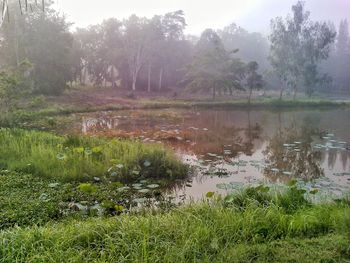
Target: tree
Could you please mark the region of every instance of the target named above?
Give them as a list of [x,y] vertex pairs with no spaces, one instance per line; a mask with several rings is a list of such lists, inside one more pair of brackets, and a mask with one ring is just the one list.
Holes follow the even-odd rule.
[[178,11],[167,13],[161,17],[161,24],[164,37],[160,43],[160,47],[162,51],[158,53],[157,62],[159,69],[159,73],[158,90],[161,90],[164,82],[164,76],[165,74],[168,78],[172,75],[176,74],[176,72],[181,66],[185,64],[180,59],[183,51],[188,51],[183,47],[186,47],[186,41],[184,41],[184,36],[183,32],[186,26],[186,22],[184,16],[184,12],[181,10],[176,10]]
[[146,18],[140,18],[135,15],[133,15],[123,22],[124,31],[123,44],[124,42],[123,48],[128,66],[131,79],[131,88],[133,92],[136,91],[136,84],[139,73],[146,61],[147,56],[146,51],[146,38],[145,27],[148,22]]
[[332,26],[326,23],[317,22],[313,22],[309,20],[310,13],[304,10],[304,3],[300,1],[292,7],[293,15],[286,18],[285,21],[280,17],[271,21],[271,32],[270,39],[271,43],[270,58],[271,63],[277,74],[283,82],[293,90],[295,100],[298,90],[298,86],[302,83],[304,83],[305,75],[309,75],[309,69],[312,68],[317,70],[317,66],[321,60],[327,59],[329,54],[331,45],[334,41],[336,34]]
[[212,91],[214,100],[218,90],[220,93],[222,89],[226,89],[231,90],[233,87],[237,89],[242,88],[240,81],[243,77],[243,64],[238,60],[231,57],[229,52],[226,51],[220,38],[214,30],[210,29],[206,29],[202,34],[195,48],[196,51],[195,56],[192,62],[189,66],[184,81],[189,89],[196,91],[199,90]]
[[76,72],[75,77],[85,81],[86,77],[81,76],[87,71],[91,79],[95,85],[110,82],[115,87],[117,81],[124,87],[130,89],[134,92],[140,89],[152,91],[156,85],[160,91],[163,86],[175,86],[185,73],[182,70],[192,57],[192,46],[188,41],[184,39],[183,31],[186,25],[183,12],[181,11],[174,11],[161,16],[157,15],[150,19],[139,17],[133,15],[121,22],[116,19],[109,19],[100,24],[90,26],[86,29],[78,29],[74,34],[75,39],[74,46],[74,50],[82,55],[79,61],[79,55],[75,56],[74,72]]
[[101,28],[102,34],[102,39],[101,50],[99,50],[99,54],[102,59],[105,63],[104,79],[112,83],[112,86],[116,86],[115,82],[116,82],[118,78],[116,70],[122,67],[123,55],[122,42],[123,44],[122,28],[122,24],[119,20],[112,18],[103,21]]
[[251,100],[252,92],[255,88],[256,89],[258,90],[262,88],[263,84],[262,76],[261,75],[257,73],[258,67],[258,63],[254,61],[250,62],[249,62],[246,68],[246,72],[247,76],[246,78],[246,82],[248,89],[249,94],[248,99],[248,104],[250,104]]
[[221,38],[226,50],[231,50],[240,49],[236,56],[244,61],[255,61],[259,64],[259,68],[263,71],[271,67],[268,60],[269,50],[269,45],[268,41],[264,36],[259,33],[251,33],[243,28],[238,26],[234,23],[233,23],[216,32]]
[[349,89],[350,83],[350,78],[349,73],[348,66],[350,62],[350,49],[349,30],[348,21],[345,19],[340,22],[339,31],[336,44],[335,59],[332,71],[334,72],[333,75],[336,81],[336,85],[337,85],[339,90],[344,90]]
[[[22,1],[20,0],[18,2],[18,9],[22,15],[25,13],[37,11],[39,9],[43,11],[41,12],[45,12],[45,2],[46,1],[42,0],[40,4],[37,0],[35,1],[25,0],[24,5],[23,7],[22,5]],[[0,29],[4,23],[4,22],[7,18],[8,22],[10,22],[10,7],[9,0],[4,0],[0,1],[1,12],[0,17]]]
[[152,67],[153,67],[157,64],[157,60],[159,60],[161,52],[158,51],[162,49],[162,48],[165,37],[162,26],[161,17],[159,16],[154,16],[149,22],[146,26],[145,30],[146,36],[146,58],[148,66],[147,69],[147,91],[151,93],[152,71]]
[[341,57],[348,54],[349,50],[349,27],[347,19],[343,19],[340,23],[339,28],[336,46],[336,51],[338,56]]
[[33,66],[27,61],[22,61],[18,67],[4,71],[0,71],[0,109],[2,113],[6,113],[15,109],[16,109],[18,100],[25,95],[31,92],[32,87],[31,82],[27,77],[29,73]]
[[35,12],[29,13],[25,16],[21,16],[21,10],[17,9],[14,2],[10,2],[10,10],[13,10],[11,14],[15,17],[13,23],[5,23],[3,26],[3,39],[0,52],[4,61],[2,62],[4,67],[18,67],[21,61],[28,59],[33,66],[30,77],[34,82],[34,92],[42,94],[47,94],[54,95],[62,93],[65,88],[68,81],[72,80],[72,70],[73,62],[71,54],[73,42],[72,34],[69,31],[69,24],[56,12],[47,6],[45,12]]

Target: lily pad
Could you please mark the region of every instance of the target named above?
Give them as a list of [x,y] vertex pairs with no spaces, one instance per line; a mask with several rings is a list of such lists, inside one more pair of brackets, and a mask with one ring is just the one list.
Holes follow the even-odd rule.
[[61,184],[57,183],[52,183],[48,184],[48,187],[53,188],[55,188],[59,186]]
[[143,164],[145,167],[149,167],[151,164],[151,162],[147,160],[146,161],[145,160]]
[[146,186],[148,187],[146,188],[154,189],[159,187],[159,185],[157,184],[151,184]]
[[212,198],[213,197],[215,193],[213,192],[207,192],[206,195],[207,198]]
[[66,158],[65,154],[61,153],[60,153],[56,155],[56,158],[59,160],[64,160]]
[[123,187],[117,188],[118,193],[119,192],[123,192],[131,189],[129,188],[131,187],[125,186]]
[[91,155],[92,154],[92,150],[90,149],[85,149],[85,151],[84,151],[86,155]]
[[44,193],[42,193],[39,198],[41,201],[46,202],[50,201],[48,194]]
[[141,189],[137,191],[140,193],[145,193],[143,194],[150,192],[150,190],[148,189]]
[[134,202],[139,203],[141,204],[146,202],[148,200],[145,198],[137,198],[133,199]]
[[231,189],[231,186],[230,185],[225,183],[220,183],[222,184],[216,184],[216,188],[223,190],[227,190]]

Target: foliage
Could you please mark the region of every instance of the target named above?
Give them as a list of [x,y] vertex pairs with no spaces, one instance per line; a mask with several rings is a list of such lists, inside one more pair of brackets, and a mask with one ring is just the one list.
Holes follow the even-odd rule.
[[69,25],[65,19],[47,5],[44,13],[40,10],[35,10],[29,13],[25,16],[21,16],[21,11],[17,6],[17,2],[9,1],[11,12],[15,18],[16,23],[7,23],[3,25],[3,39],[0,52],[3,60],[2,63],[7,67],[18,67],[22,60],[28,59],[33,66],[29,78],[33,81],[34,91],[39,94],[43,94],[56,95],[62,93],[65,88],[68,81],[72,80],[72,76],[73,58],[71,54],[73,43],[72,35],[69,31]]
[[11,111],[16,110],[17,104],[22,97],[29,94],[31,91],[31,86],[26,77],[24,76],[29,72],[31,68],[31,64],[27,61],[23,61],[19,66],[14,69],[0,72],[0,110],[5,114]]
[[251,101],[251,97],[253,89],[257,89],[258,90],[262,88],[263,84],[262,76],[261,75],[257,73],[258,67],[258,63],[254,61],[251,62],[250,61],[246,67],[246,81],[248,89],[249,94],[248,101],[249,105]]
[[[2,169],[14,170],[23,172],[27,172],[45,178],[52,178],[65,181],[88,180],[94,177],[106,177],[111,178],[111,171],[116,172],[115,179],[127,181],[137,178],[166,178],[173,179],[186,176],[187,170],[174,155],[173,153],[158,145],[146,145],[136,142],[117,140],[109,140],[94,138],[74,136],[62,137],[52,135],[47,133],[14,129],[0,129],[0,154],[2,157],[0,163]],[[143,165],[146,161],[151,164],[147,166]]]
[[328,73],[329,73],[333,80],[332,86],[331,84],[332,89],[326,89],[326,87],[323,88],[322,91],[336,95],[337,94],[341,95],[344,94],[350,94],[350,77],[348,71],[348,66],[350,62],[350,47],[349,28],[348,21],[345,19],[340,22],[336,41],[335,45],[332,47],[332,51],[329,58],[323,65],[323,70]]
[[[84,219],[88,217],[107,216],[119,214],[122,206],[129,211],[135,205],[133,200],[137,198],[153,198],[157,197],[158,203],[162,202],[162,196],[157,188],[151,189],[147,193],[131,188],[122,192],[122,190],[126,186],[120,182],[111,182],[107,180],[103,180],[92,183],[81,183],[75,182],[63,183],[58,180],[44,178],[28,174],[24,174],[5,170],[0,170],[0,199],[1,203],[0,210],[1,215],[0,222],[0,230],[16,226],[22,227],[34,225],[43,225],[51,221],[59,221],[68,218]],[[111,205],[106,209],[106,203]],[[160,185],[153,184],[155,187]],[[152,182],[148,180],[148,184]]]
[[276,206],[287,213],[293,213],[300,209],[309,207],[312,204],[305,197],[305,190],[298,188],[293,181],[286,191],[278,191],[271,189],[267,186],[261,185],[254,187],[249,187],[242,190],[240,192],[231,194],[226,196],[224,200],[224,205],[227,207],[233,207],[241,209],[245,209],[249,207],[255,206],[260,207]]
[[[179,74],[178,70],[185,65],[188,59],[182,55],[188,56],[190,47],[187,41],[184,40],[183,31],[186,25],[184,17],[183,11],[179,10],[161,16],[157,15],[150,19],[133,15],[122,21],[112,18],[105,21],[101,24],[90,26],[86,29],[78,29],[74,35],[77,43],[77,50],[81,54],[81,58],[78,62],[75,71],[79,81],[85,83],[87,71],[91,77],[90,79],[97,85],[107,84],[110,83],[114,88],[118,83],[125,88],[131,89],[133,93],[137,89],[137,81],[142,88],[145,88],[147,82],[147,89],[151,92],[151,86],[158,85],[158,89],[161,89],[163,81],[175,85]],[[159,75],[153,74],[156,69]],[[178,54],[181,56],[174,56]]]
[[73,187],[69,184],[59,185],[59,187],[49,187],[49,185],[52,181],[42,179],[37,177],[10,172],[0,171],[0,199],[1,205],[0,210],[1,214],[0,223],[0,229],[2,229],[16,225],[23,226],[36,224],[41,225],[51,220],[56,220],[62,216],[62,211],[60,211],[60,202],[68,201],[70,196],[73,197]]
[[191,65],[188,68],[184,81],[187,85],[187,89],[194,90],[204,90],[208,91],[212,90],[213,98],[215,98],[217,90],[220,92],[224,89],[229,90],[232,95],[232,89],[242,89],[241,81],[244,76],[244,65],[240,60],[232,58],[229,52],[226,51],[219,36],[212,29],[207,29],[202,34],[196,46],[196,54]]
[[[298,1],[296,5],[292,6],[293,15],[286,18],[285,21],[280,17],[272,20],[271,26],[272,32],[270,36],[271,46],[271,51],[270,60],[272,65],[280,79],[293,89],[295,99],[299,84],[314,85],[317,80],[317,66],[320,61],[327,59],[329,54],[331,45],[334,41],[336,34],[332,26],[326,23],[316,22],[309,21],[310,13],[304,10],[304,2]],[[313,81],[309,82],[310,74]],[[311,88],[308,88],[310,94]],[[307,80],[305,81],[305,75]]]
[[350,209],[345,203],[313,205],[305,208],[303,206],[291,213],[287,213],[275,205],[264,207],[248,206],[242,210],[224,207],[215,201],[198,204],[191,204],[174,210],[168,213],[147,213],[143,215],[123,215],[116,218],[81,221],[73,220],[58,224],[50,224],[43,227],[20,228],[0,232],[0,256],[4,262],[12,262],[16,260],[29,262],[34,261],[59,261],[63,258],[70,261],[79,262],[94,262],[98,261],[113,262],[117,261],[122,262],[186,262],[190,261],[211,262],[250,262],[256,258],[269,262],[290,262],[301,261],[305,262],[326,261],[341,261],[350,257],[348,239],[345,233],[349,230],[344,228]]
[[271,68],[268,60],[269,50],[269,43],[267,38],[260,33],[254,32],[250,32],[234,23],[233,23],[217,31],[218,34],[222,40],[226,50],[230,50],[229,51],[237,49],[240,50],[235,55],[243,61],[256,61],[259,65],[262,72]]

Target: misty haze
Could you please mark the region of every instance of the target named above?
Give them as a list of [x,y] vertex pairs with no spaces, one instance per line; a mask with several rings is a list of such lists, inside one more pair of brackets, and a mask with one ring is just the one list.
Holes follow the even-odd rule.
[[216,1],[154,0],[147,1],[79,0],[0,0],[0,262],[293,262],[350,262],[350,1],[346,0],[220,0]]

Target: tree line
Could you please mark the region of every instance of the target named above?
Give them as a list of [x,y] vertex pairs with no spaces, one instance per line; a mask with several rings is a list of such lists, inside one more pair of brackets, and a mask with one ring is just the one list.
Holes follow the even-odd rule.
[[[122,20],[112,18],[86,28],[78,28],[72,33],[70,23],[47,3],[44,12],[40,8],[32,9],[27,6],[34,6],[36,1],[26,1],[18,8],[18,1],[6,1],[9,21],[2,23],[0,39],[0,69],[4,84],[6,75],[13,74],[16,79],[22,77],[21,85],[34,94],[58,95],[71,85],[90,84],[101,87],[107,86],[128,90],[132,94],[137,91],[158,92],[165,90],[172,90],[176,93],[189,91],[210,94],[214,97],[225,94],[232,95],[237,90],[246,91],[250,100],[253,91],[262,88],[279,90],[281,99],[285,91],[291,91],[296,96],[298,92],[303,92],[310,96],[316,92],[330,92],[339,90],[350,93],[350,79],[347,68],[350,62],[350,47],[348,21],[343,20],[337,33],[332,23],[311,21],[309,12],[305,10],[304,3],[300,1],[292,6],[292,13],[284,18],[278,17],[271,20],[271,33],[267,38],[258,33],[251,33],[233,23],[219,30],[207,29],[198,37],[185,34],[186,22],[184,12],[180,10],[147,18],[134,15]],[[23,71],[23,62],[26,66]]]

